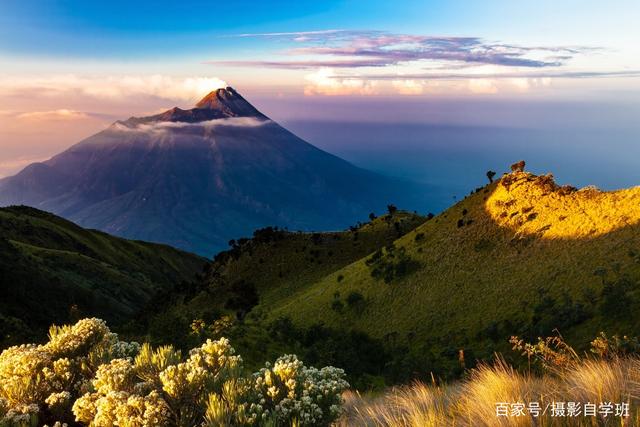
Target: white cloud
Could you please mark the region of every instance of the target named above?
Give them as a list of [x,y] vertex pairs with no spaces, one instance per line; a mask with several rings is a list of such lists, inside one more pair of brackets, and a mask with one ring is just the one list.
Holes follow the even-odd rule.
[[114,124],[114,128],[120,131],[127,132],[165,132],[171,129],[175,129],[193,127],[198,127],[202,126],[210,129],[221,126],[232,127],[256,127],[265,125],[272,122],[269,120],[265,120],[252,117],[233,117],[229,118],[224,118],[192,123],[188,122],[157,122],[144,124],[139,124],[134,127],[129,127],[123,124],[119,123]]
[[498,92],[498,89],[494,82],[490,79],[470,79],[468,82],[468,88],[470,92],[477,94],[494,94]]
[[304,77],[308,83],[304,88],[304,94],[308,96],[321,95],[337,96],[342,95],[373,95],[377,94],[377,82],[373,81],[365,80],[355,78],[343,79],[336,78],[336,73],[330,68],[322,68],[317,71]]
[[402,95],[421,95],[424,91],[424,83],[420,81],[414,80],[393,80],[392,85],[396,92]]

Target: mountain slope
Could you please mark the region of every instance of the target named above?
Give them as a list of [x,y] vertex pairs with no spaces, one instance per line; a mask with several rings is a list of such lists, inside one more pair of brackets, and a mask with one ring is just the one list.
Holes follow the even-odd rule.
[[119,236],[161,242],[208,256],[226,247],[227,240],[270,225],[306,230],[328,230],[341,229],[392,202],[413,209],[425,210],[428,205],[425,188],[409,183],[389,179],[358,168],[303,141],[262,114],[230,87],[210,93],[191,110],[174,108],[158,115],[120,121],[45,162],[31,165],[15,176],[0,180],[0,205],[25,204],[55,213],[86,227],[99,229]]
[[101,232],[83,229],[72,223],[48,213],[25,207],[0,208],[0,346],[13,342],[20,334],[39,337],[45,332],[50,324],[73,321],[78,316],[97,316],[119,324],[132,318],[158,291],[195,280],[197,274],[201,273],[205,262],[203,258],[165,246],[116,238]]
[[[514,334],[532,338],[552,334],[555,328],[581,349],[601,330],[619,334],[640,335],[640,319],[633,314],[640,306],[640,188],[608,192],[557,186],[551,177],[515,172],[476,192],[430,221],[397,240],[394,244],[343,268],[273,304],[269,315],[272,320],[286,315],[298,326],[310,326],[320,321],[328,326],[361,331],[394,347],[407,346],[408,359],[423,373],[433,370],[440,373],[459,368],[458,351],[463,348],[468,361],[489,357],[497,350],[508,350],[507,338]],[[359,311],[330,309],[336,301],[353,292],[364,295],[364,306]]]
[[225,313],[234,312],[241,317],[252,309],[252,317],[260,317],[259,313],[268,313],[271,307],[296,292],[360,258],[422,224],[427,218],[411,213],[399,211],[391,215],[384,215],[369,222],[342,232],[316,233],[290,232],[270,227],[256,231],[251,239],[244,238],[232,241],[232,249],[219,253],[207,267],[203,281],[198,289],[191,289],[189,293],[181,289],[170,294],[161,296],[144,318],[137,321],[138,327],[144,329],[146,323],[150,324],[151,338],[160,342],[181,342],[189,329],[190,323],[197,318],[212,322]]

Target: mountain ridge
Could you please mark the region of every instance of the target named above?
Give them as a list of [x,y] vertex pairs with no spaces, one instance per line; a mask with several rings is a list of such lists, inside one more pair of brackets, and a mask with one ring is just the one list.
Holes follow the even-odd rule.
[[[514,172],[467,197],[430,221],[397,240],[394,244],[339,270],[283,301],[271,310],[271,317],[290,316],[298,325],[310,325],[314,319],[322,318],[324,324],[356,329],[381,339],[392,335],[405,344],[415,339],[430,341],[433,348],[447,349],[452,344],[468,350],[473,354],[488,357],[487,348],[507,347],[506,338],[511,335],[526,336],[531,339],[552,334],[555,328],[582,349],[601,329],[611,333],[638,335],[640,324],[630,313],[640,302],[640,187],[610,192],[587,188],[581,190],[555,184],[551,175],[539,176],[524,172]],[[367,307],[359,316],[347,316],[327,310],[338,290],[341,294],[359,291],[367,302]],[[403,257],[416,266],[400,273],[397,267]],[[609,312],[613,298],[621,298],[617,312]],[[335,280],[338,275],[344,276],[340,283]],[[387,284],[385,273],[391,271]]]
[[28,338],[45,336],[50,324],[72,321],[79,315],[100,316],[118,325],[130,321],[157,292],[195,281],[205,264],[205,259],[164,245],[120,239],[95,230],[86,230],[60,217],[26,206],[0,207],[0,347],[13,343],[22,335]]
[[[445,378],[463,373],[459,358],[462,349],[468,368],[478,360],[490,360],[495,352],[512,355],[508,338],[514,334],[530,341],[559,333],[578,350],[588,350],[590,341],[602,331],[610,335],[640,336],[640,323],[633,313],[640,309],[640,187],[608,192],[589,187],[582,189],[557,185],[550,174],[540,176],[516,171],[480,188],[445,211],[355,259],[320,277],[298,278],[285,267],[301,257],[320,264],[310,270],[327,273],[319,267],[333,261],[331,236],[319,236],[314,245],[303,245],[293,236],[260,246],[260,242],[243,245],[214,261],[215,271],[241,278],[258,290],[257,303],[248,313],[243,327],[253,331],[263,329],[279,337],[292,333],[304,342],[313,344],[308,357],[324,357],[322,363],[337,363],[331,338],[356,333],[385,347],[389,358],[383,362],[392,381],[405,381],[432,372]],[[200,315],[206,296],[182,301],[183,316]],[[214,287],[219,277],[208,273],[209,284]],[[396,221],[393,213],[387,223],[390,227]]]
[[191,111],[175,108],[157,115],[120,121],[75,145],[47,161],[29,166],[15,176],[0,180],[0,205],[24,204],[55,213],[86,227],[99,229],[117,236],[164,243],[207,256],[225,248],[228,240],[268,225],[305,230],[329,230],[342,229],[391,203],[423,211],[428,209],[428,187],[379,175],[359,168],[302,140],[258,111],[233,89],[229,87],[209,93]]

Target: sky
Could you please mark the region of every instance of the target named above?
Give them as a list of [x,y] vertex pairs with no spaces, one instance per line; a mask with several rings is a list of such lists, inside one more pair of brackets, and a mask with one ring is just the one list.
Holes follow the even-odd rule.
[[398,124],[547,130],[554,129],[566,136],[574,130],[604,134],[601,146],[607,145],[606,130],[621,131],[625,136],[614,144],[618,152],[638,138],[640,104],[640,1],[628,0],[603,2],[586,0],[456,1],[241,1],[227,2],[197,1],[181,2],[112,0],[108,2],[7,0],[0,1],[0,177],[13,174],[31,162],[44,160],[119,119],[155,113],[174,106],[188,108],[214,88],[231,85],[267,115],[294,128],[320,146],[346,155],[349,160],[386,171],[403,165],[387,166],[358,157],[366,150],[362,141],[341,137],[339,146],[327,140],[332,132],[319,132],[301,122],[390,124],[398,135],[392,140],[375,142],[389,148],[405,139]]

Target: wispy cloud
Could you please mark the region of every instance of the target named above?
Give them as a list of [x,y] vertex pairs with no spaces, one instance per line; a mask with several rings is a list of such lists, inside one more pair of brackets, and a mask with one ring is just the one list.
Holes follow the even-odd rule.
[[329,30],[321,31],[290,33],[242,34],[237,37],[264,37],[277,38],[306,44],[302,46],[289,49],[286,54],[305,58],[297,60],[259,61],[207,61],[208,64],[298,69],[325,67],[340,68],[383,67],[420,61],[435,62],[444,62],[469,65],[488,64],[509,67],[543,68],[560,66],[578,54],[593,51],[593,47],[571,46],[523,46],[498,42],[491,42],[478,37],[450,37],[386,33],[381,31],[360,31]]
[[21,121],[60,121],[83,120],[95,119],[102,120],[113,120],[117,117],[108,114],[80,111],[62,108],[64,109],[60,109],[41,111],[24,111],[0,110],[0,117],[7,117]]
[[303,36],[305,41],[320,36],[334,35],[345,32],[345,30],[339,29],[327,29],[325,30],[291,32],[277,32],[255,33],[245,33],[228,35],[220,36],[224,38],[240,38],[263,37],[275,38],[290,37],[297,41],[303,41],[299,38]]
[[423,80],[456,80],[479,79],[502,79],[525,78],[537,79],[552,78],[569,78],[573,79],[594,78],[635,77],[640,77],[640,70],[626,70],[622,71],[581,71],[531,72],[523,72],[511,73],[507,72],[485,73],[428,73],[393,75],[367,74],[365,75],[340,75],[339,80],[361,80],[365,78],[369,80],[396,80],[400,78],[404,79]]
[[19,119],[36,120],[48,120],[55,119],[69,120],[86,119],[90,117],[90,114],[84,112],[65,109],[57,109],[59,110],[45,111],[37,111],[21,113],[15,116]]

